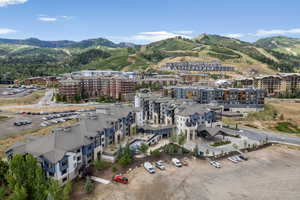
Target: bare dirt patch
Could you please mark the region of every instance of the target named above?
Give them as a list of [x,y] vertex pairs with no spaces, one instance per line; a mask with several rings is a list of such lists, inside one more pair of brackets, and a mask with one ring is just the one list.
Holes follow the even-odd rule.
[[242,199],[255,200],[288,199],[295,200],[300,198],[300,192],[298,188],[300,181],[300,152],[286,147],[274,146],[265,149],[248,153],[250,161],[234,164],[227,160],[220,160],[223,166],[220,170],[211,166],[204,160],[196,160],[190,159],[188,167],[176,168],[168,162],[166,171],[158,171],[154,174],[149,174],[141,167],[134,169],[131,173],[127,174],[130,182],[128,185],[118,184],[111,184],[107,185],[97,184],[95,192],[89,196],[85,196],[81,199],[103,200],[101,199],[124,200],[155,200],[160,199],[169,200],[186,199],[223,200]]

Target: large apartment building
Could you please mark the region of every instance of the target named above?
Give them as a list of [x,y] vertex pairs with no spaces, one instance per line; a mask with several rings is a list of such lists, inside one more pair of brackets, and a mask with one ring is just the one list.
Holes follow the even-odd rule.
[[105,77],[76,77],[76,78],[60,81],[59,90],[59,94],[64,97],[68,102],[74,101],[76,93],[80,93],[82,97],[87,98],[109,97],[113,99],[128,101],[127,96],[135,92],[136,83],[134,80],[125,78]]
[[222,125],[219,121],[219,116],[216,111],[209,106],[200,104],[192,101],[173,99],[168,97],[164,97],[158,94],[146,93],[140,93],[135,96],[136,118],[136,123],[140,128],[143,132],[162,135],[164,138],[174,133],[178,134],[182,134],[186,136],[187,141],[196,139],[196,136],[199,136],[201,129],[206,128],[211,128],[222,127]]
[[280,74],[272,75],[265,75],[259,76],[252,78],[239,78],[235,80],[234,86],[237,87],[243,88],[247,87],[251,87],[259,89],[264,89],[267,93],[268,95],[272,96],[281,93],[294,93],[300,90],[300,73],[278,73]]
[[167,137],[173,134],[184,134],[188,140],[193,140],[199,137],[214,136],[221,132],[227,132],[221,129],[222,125],[218,120],[216,112],[206,105],[205,106],[194,102],[171,99],[150,93],[143,93],[137,95],[135,99],[135,106],[119,104],[97,107],[95,113],[86,114],[81,116],[79,122],[71,126],[54,129],[50,135],[38,137],[27,137],[26,141],[17,143],[8,148],[5,152],[9,160],[16,154],[26,155],[31,154],[37,158],[45,172],[46,175],[57,180],[62,184],[69,180],[73,179],[82,173],[90,164],[94,160],[101,156],[102,159],[112,159],[117,153],[117,151],[111,155],[111,151],[112,147],[117,147],[124,144],[133,134],[137,136],[133,128],[137,126],[138,133],[150,134],[153,137]]
[[264,105],[265,91],[261,89],[245,88],[206,88],[194,86],[176,86],[174,87],[167,87],[164,91],[164,95],[167,96],[178,99],[190,99],[195,101],[201,104],[210,104],[212,103],[223,106],[225,111],[238,111],[240,112],[255,111],[263,109]]
[[223,66],[220,62],[216,61],[212,61],[214,62],[179,62],[167,63],[162,69],[168,70],[185,71],[194,71],[213,72],[221,72],[234,71],[235,69],[234,67],[228,66]]
[[44,170],[47,176],[55,179],[62,183],[73,179],[82,173],[85,168],[94,160],[98,158],[109,145],[114,144],[118,145],[123,138],[130,135],[131,126],[134,126],[135,120],[135,116],[133,111],[133,107],[124,105],[115,105],[112,107],[105,107],[105,106],[97,108],[96,113],[85,116],[82,117],[79,122],[68,127],[63,127],[53,130],[49,136],[37,137],[29,137],[23,142],[17,143],[7,149],[6,154],[9,160],[15,154],[31,154],[37,158]]

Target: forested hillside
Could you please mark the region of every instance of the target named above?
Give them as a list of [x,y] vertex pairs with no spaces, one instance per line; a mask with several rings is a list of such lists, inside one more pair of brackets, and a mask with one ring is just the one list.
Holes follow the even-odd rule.
[[189,39],[178,37],[164,40],[145,45],[137,45],[130,43],[123,43],[117,44],[102,38],[86,40],[78,42],[70,41],[66,40],[62,41],[43,41],[38,39],[32,38],[24,40],[18,40],[0,39],[0,79],[20,79],[33,76],[39,76],[54,75],[84,69],[101,69],[124,70],[144,70],[152,68],[159,70],[166,62],[173,61],[203,61],[218,60],[227,65],[235,66],[239,72],[245,72],[251,69],[255,69],[262,73],[289,72],[299,71],[300,67],[300,56],[296,53],[282,50],[284,48],[290,49],[294,52],[299,46],[299,39],[289,39],[282,37],[262,39],[254,43],[245,42],[240,40],[214,35],[204,34],[196,38]]

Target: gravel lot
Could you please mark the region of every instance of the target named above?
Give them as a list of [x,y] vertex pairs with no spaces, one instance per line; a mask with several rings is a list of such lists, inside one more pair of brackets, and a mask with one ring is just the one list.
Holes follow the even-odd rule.
[[300,152],[296,150],[292,150],[285,147],[273,146],[268,148],[254,152],[248,153],[250,160],[246,162],[235,164],[227,160],[221,161],[223,167],[220,169],[213,168],[205,160],[189,160],[189,167],[177,168],[168,163],[166,171],[158,171],[153,175],[148,173],[141,167],[134,170],[128,175],[130,183],[128,185],[116,184],[102,185],[98,183],[95,192],[92,196],[85,198],[86,199],[100,200],[104,199],[117,200],[190,200],[198,199],[205,200],[253,200],[277,200],[296,200],[300,199],[300,192],[299,188],[300,182]]

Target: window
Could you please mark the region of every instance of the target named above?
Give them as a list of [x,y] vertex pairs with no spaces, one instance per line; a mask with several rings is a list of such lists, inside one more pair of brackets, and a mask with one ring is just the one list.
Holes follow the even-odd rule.
[[67,173],[67,169],[65,169],[62,171],[62,175],[65,175],[63,174]]
[[77,161],[80,161],[81,160],[81,156],[78,156],[77,159]]
[[66,176],[65,179],[64,177],[62,181],[65,182],[68,180]]
[[80,149],[76,149],[78,150],[75,152],[79,153],[80,151]]
[[54,175],[54,173],[50,172],[48,172],[49,176],[53,177]]

